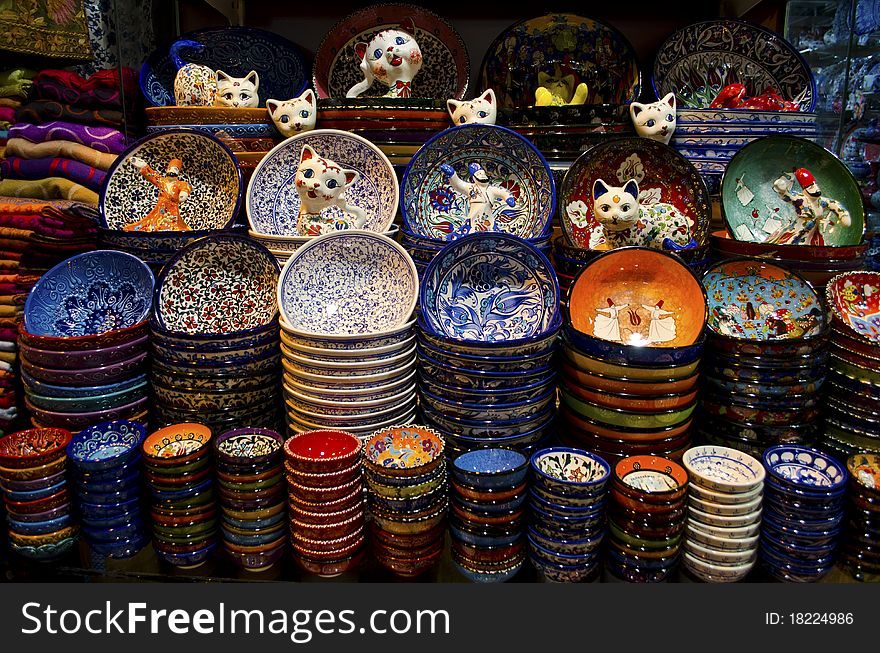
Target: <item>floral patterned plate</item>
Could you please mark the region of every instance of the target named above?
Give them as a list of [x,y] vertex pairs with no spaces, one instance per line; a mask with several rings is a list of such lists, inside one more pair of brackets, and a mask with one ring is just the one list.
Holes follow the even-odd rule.
[[671,205],[686,219],[688,232],[700,246],[708,242],[712,213],[709,192],[700,174],[689,161],[671,147],[649,139],[629,137],[601,143],[580,156],[565,174],[559,193],[559,219],[568,242],[582,249],[609,249],[602,227],[594,213],[592,196],[594,181],[601,179],[609,185],[622,187],[630,179],[635,179],[639,189],[639,202],[643,207]]
[[161,327],[170,331],[191,334],[227,334],[265,326],[278,316],[276,293],[279,267],[275,258],[260,244],[241,236],[223,235],[203,238],[180,251],[163,268],[156,287],[155,318]]
[[150,314],[155,280],[151,271],[139,258],[126,253],[109,250],[99,250],[75,256],[57,265],[42,276],[29,294],[24,306],[24,327],[29,333],[40,336],[65,337],[91,335],[127,328],[145,321]]
[[535,105],[535,91],[539,87],[538,76],[542,73],[557,77],[570,74],[575,75],[575,85],[584,81],[589,89],[585,104],[624,104],[638,99],[641,86],[641,77],[636,55],[631,45],[619,31],[598,21],[572,14],[547,14],[546,15],[518,22],[501,33],[489,47],[483,59],[480,74],[480,88],[494,88],[500,109]]
[[820,297],[806,280],[782,267],[761,260],[744,258],[721,262],[708,269],[702,280],[707,295],[709,315],[707,324],[712,333],[720,337],[760,341],[814,337],[824,333],[828,326]]
[[372,468],[403,470],[411,470],[415,476],[423,473],[421,468],[442,456],[444,449],[444,442],[441,436],[435,431],[426,427],[407,425],[383,430],[372,436],[364,445],[365,462]]
[[417,271],[408,253],[397,243],[384,235],[360,230],[346,230],[318,236],[295,252],[284,266],[277,287],[277,301],[285,322],[299,333],[317,336],[324,334],[356,336],[389,331],[406,323],[414,310],[419,286]]
[[859,271],[842,274],[830,280],[826,286],[826,296],[828,304],[834,312],[835,321],[847,326],[847,332],[876,346],[880,346],[880,272]]
[[[356,43],[369,40],[370,35],[383,29],[399,29],[402,23],[411,21],[415,27],[415,39],[423,55],[423,62],[420,72],[413,78],[412,93],[413,98],[431,98],[443,100],[450,98],[463,99],[467,92],[470,68],[470,62],[465,43],[451,24],[436,14],[420,6],[402,3],[382,3],[366,7],[342,19],[329,31],[316,51],[313,72],[313,84],[319,98],[345,98],[348,90],[363,79],[355,49]],[[374,85],[362,97],[382,95],[388,90]]]
[[483,342],[505,341],[541,336],[551,327],[559,311],[559,288],[553,268],[544,254],[522,239],[503,233],[477,233],[449,244],[438,254],[425,270],[420,296],[421,315],[429,332],[442,337]]
[[[287,139],[270,151],[257,166],[248,185],[246,199],[248,219],[252,230],[264,234],[286,236],[300,235],[297,226],[301,202],[294,183],[303,147],[309,144],[319,156],[332,160],[344,168],[356,170],[361,176],[341,195],[366,213],[364,229],[377,232],[388,231],[396,215],[399,199],[399,185],[393,167],[384,153],[369,141],[355,134],[337,130],[323,129],[305,132]],[[328,215],[343,215],[341,209],[334,207],[323,211]]]
[[[138,141],[121,154],[109,169],[100,193],[99,206],[99,225],[109,230],[136,233],[149,233],[144,227],[148,216],[176,211],[187,229],[168,226],[165,222],[160,222],[155,231],[194,231],[223,229],[232,224],[238,212],[243,192],[242,172],[232,151],[218,139],[206,133],[192,129],[177,128],[151,134]],[[168,174],[172,160],[177,160],[179,173],[176,179]],[[138,158],[147,164],[142,170],[134,165]],[[180,197],[183,190],[189,195]]]
[[[499,126],[474,124],[452,127],[433,137],[412,157],[403,176],[401,210],[405,229],[416,235],[442,241],[454,240],[473,231],[471,214],[477,207],[471,196],[474,192],[469,165],[476,164],[482,167],[489,179],[488,191],[505,191],[516,200],[513,207],[502,200],[483,202],[482,221],[489,219],[495,230],[526,238],[541,237],[548,231],[555,210],[556,196],[554,179],[546,160],[530,141],[513,131]],[[442,169],[444,165],[452,166],[463,184],[471,185],[471,191],[463,192],[455,189]]]

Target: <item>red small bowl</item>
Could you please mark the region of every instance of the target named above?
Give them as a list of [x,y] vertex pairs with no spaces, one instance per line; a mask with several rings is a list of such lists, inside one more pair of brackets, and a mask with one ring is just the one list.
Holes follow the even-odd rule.
[[300,501],[308,503],[326,503],[336,501],[348,496],[356,489],[361,490],[363,483],[361,478],[358,477],[344,484],[330,487],[314,488],[301,485],[297,483],[288,481],[288,495],[292,501]]
[[335,560],[316,560],[312,558],[295,553],[292,557],[298,566],[304,571],[308,573],[327,578],[332,578],[351,571],[359,567],[364,557],[364,549],[361,548],[349,556]]
[[65,504],[70,502],[70,496],[66,487],[58,492],[48,497],[34,501],[24,502],[20,502],[10,501],[4,498],[4,502],[7,508],[10,513],[29,514],[44,512]]
[[309,542],[322,542],[343,539],[350,536],[355,532],[362,533],[365,525],[365,511],[362,509],[346,519],[335,522],[329,522],[321,524],[313,524],[299,521],[294,519],[290,519],[290,530],[293,543],[305,545]]
[[364,511],[364,506],[362,501],[358,501],[337,511],[318,511],[318,512],[306,510],[297,505],[291,505],[289,513],[291,519],[305,525],[309,525],[320,526],[326,524],[338,523],[354,517]]
[[343,485],[350,482],[354,479],[360,477],[362,472],[362,465],[360,460],[356,460],[353,464],[345,468],[334,471],[324,472],[304,472],[297,469],[291,465],[287,460],[284,465],[288,480],[302,486],[313,488],[323,488]]
[[[670,501],[686,495],[688,480],[687,471],[679,464],[671,460],[655,456],[632,456],[622,460],[615,465],[612,481],[616,481],[624,490],[630,489],[628,496],[643,497],[647,500]],[[644,477],[646,483],[639,487],[635,487],[631,484],[636,477]]]
[[321,541],[304,539],[292,542],[293,550],[307,558],[318,561],[336,561],[349,557],[363,547],[366,539],[362,529],[346,537],[334,540]]
[[65,470],[67,462],[67,458],[66,453],[55,460],[35,467],[11,468],[0,466],[0,478],[8,480],[19,481],[25,481],[46,478]]
[[36,428],[15,432],[0,438],[0,466],[17,469],[39,467],[50,463],[66,455],[65,450],[73,435],[69,430],[57,428]]
[[314,473],[338,471],[348,468],[359,459],[361,451],[361,442],[356,436],[345,431],[335,430],[315,430],[299,433],[285,441],[284,448],[285,454],[292,467],[301,472]]
[[345,510],[355,505],[362,505],[364,500],[363,487],[356,487],[350,493],[336,500],[324,502],[309,502],[288,494],[288,500],[291,510],[297,509],[301,511],[312,513],[331,513]]

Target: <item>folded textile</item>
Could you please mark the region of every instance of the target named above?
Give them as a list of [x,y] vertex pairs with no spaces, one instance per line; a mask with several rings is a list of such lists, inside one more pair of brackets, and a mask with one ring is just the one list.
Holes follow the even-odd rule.
[[18,68],[14,69],[5,69],[0,72],[0,86],[23,81],[31,81],[37,76],[38,72],[37,70],[26,68]]
[[16,114],[16,110],[10,107],[0,106],[0,122],[15,122]]
[[0,120],[0,130],[8,130],[14,123],[14,121],[8,121]]
[[15,341],[10,342],[8,341],[0,341],[0,351],[10,352],[13,351],[17,351],[17,345]]
[[115,128],[105,126],[85,125],[61,121],[54,121],[39,125],[33,125],[25,123],[20,123],[12,126],[9,130],[8,139],[24,139],[34,143],[40,143],[57,140],[75,142],[101,152],[118,154],[124,151],[128,145],[128,140],[124,134]]
[[17,315],[21,314],[23,309],[21,306],[5,305],[0,304],[0,317],[5,317]]
[[9,259],[3,256],[0,260],[0,271],[4,272],[11,271],[17,271],[20,265],[20,261],[15,259]]
[[0,97],[0,106],[5,107],[10,107],[16,109],[22,106],[22,101],[18,99],[6,97]]
[[105,172],[94,167],[71,159],[56,157],[49,157],[37,159],[25,159],[18,157],[9,157],[0,162],[0,175],[4,178],[27,179],[35,180],[53,177],[63,177],[71,180],[95,191],[99,191],[106,175]]
[[42,234],[61,240],[61,243],[43,243],[44,249],[49,250],[77,248],[80,244],[72,238],[96,233],[96,226],[91,221],[73,222],[67,225],[56,226],[56,221],[51,218],[37,214],[0,214],[0,227],[17,229],[30,234],[27,239],[31,246],[37,241],[36,234]]
[[121,111],[110,109],[82,109],[50,100],[34,100],[21,107],[17,113],[17,122],[22,122],[34,124],[43,124],[48,122],[60,120],[89,125],[99,124],[119,128],[125,124],[125,116]]
[[36,181],[28,180],[7,179],[0,181],[0,200],[7,198],[14,198],[44,200],[64,200],[97,206],[99,198],[97,193],[68,179],[56,177]]
[[60,69],[45,69],[34,74],[32,78],[35,83],[48,80],[72,89],[86,91],[102,88],[118,89],[121,85],[126,93],[139,94],[139,71],[128,67],[121,68],[110,68],[98,71],[86,78],[74,72]]
[[104,171],[108,170],[118,155],[100,152],[81,144],[63,140],[57,140],[40,143],[33,143],[21,138],[12,138],[7,141],[5,150],[7,157],[20,157],[26,159],[37,159],[49,157],[62,157],[75,160]]
[[87,79],[71,71],[57,70],[43,70],[34,79],[34,85],[31,91],[31,98],[53,100],[69,105],[90,109],[113,108],[120,109],[124,106],[134,111],[140,105],[140,95],[137,74],[131,68],[121,75],[122,83],[117,69],[98,71]]
[[[18,305],[23,306],[27,298],[27,294],[16,294],[12,295],[0,295],[0,303],[7,305]],[[4,338],[8,339],[9,333],[0,330],[0,339]]]

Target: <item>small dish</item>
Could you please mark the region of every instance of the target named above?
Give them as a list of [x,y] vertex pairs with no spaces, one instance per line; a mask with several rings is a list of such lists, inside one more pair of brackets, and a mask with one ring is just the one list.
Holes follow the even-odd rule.
[[57,428],[35,428],[12,433],[0,438],[0,466],[21,470],[50,465],[60,458],[65,456],[65,449],[72,437],[72,433],[68,430]]
[[419,476],[427,473],[439,465],[442,460],[444,449],[443,439],[436,431],[422,426],[407,425],[383,430],[377,433],[364,443],[364,462],[368,469],[381,476]]
[[610,475],[610,467],[604,459],[587,451],[563,447],[552,447],[536,451],[529,461],[533,473],[534,483],[543,487],[552,492],[557,492],[567,497],[587,493],[593,494],[604,486]]
[[146,431],[142,425],[134,421],[120,420],[95,425],[85,429],[73,437],[67,447],[67,454],[73,464],[83,470],[93,472],[120,468],[140,453],[142,443],[146,437]]
[[359,458],[361,451],[361,443],[359,439],[350,433],[344,431],[328,430],[318,430],[299,433],[285,441],[284,446],[285,455],[292,466],[304,472],[317,473],[346,469]]
[[211,430],[204,425],[193,423],[183,423],[166,427],[150,434],[144,441],[142,447],[145,459],[155,465],[173,466],[189,462],[197,459],[209,451],[206,446],[212,438]]
[[809,490],[834,492],[843,487],[848,477],[848,471],[832,458],[815,449],[793,445],[775,445],[764,451],[763,462],[769,474],[784,486],[791,485]]
[[690,448],[683,456],[682,463],[689,472],[691,482],[710,491],[743,495],[749,495],[762,485],[765,475],[765,469],[758,460],[747,454],[731,448],[707,445]]
[[880,347],[880,283],[880,272],[859,271],[838,275],[831,279],[826,286],[826,297],[828,304],[834,312],[835,323],[843,326],[847,335],[866,343],[873,347]]
[[634,456],[622,459],[614,468],[614,479],[622,485],[650,495],[656,498],[665,498],[672,499],[683,496],[687,491],[688,477],[687,472],[677,463],[671,460],[652,456]]
[[455,458],[450,469],[450,474],[455,478],[471,487],[483,490],[504,488],[517,485],[525,479],[528,471],[529,459],[521,453],[512,449],[492,448],[486,448],[467,452]]

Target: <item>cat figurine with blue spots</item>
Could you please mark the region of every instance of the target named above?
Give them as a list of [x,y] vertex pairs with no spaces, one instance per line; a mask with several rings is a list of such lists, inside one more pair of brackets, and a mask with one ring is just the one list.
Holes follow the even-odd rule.
[[312,147],[304,145],[294,184],[301,201],[297,227],[300,236],[315,236],[343,229],[362,229],[367,218],[364,210],[349,203],[343,195],[360,177],[360,173],[355,170],[345,169],[331,160],[319,156]]
[[671,92],[658,102],[647,104],[635,102],[630,103],[630,115],[636,131],[639,136],[660,142],[668,145],[677,126],[675,94]]
[[316,124],[316,100],[313,89],[308,89],[298,97],[285,101],[268,99],[266,105],[269,115],[279,132],[286,138],[302,132],[314,129]]
[[447,107],[454,125],[467,124],[495,124],[497,115],[497,104],[493,89],[487,89],[481,96],[469,101],[461,101],[453,99],[447,99]]

